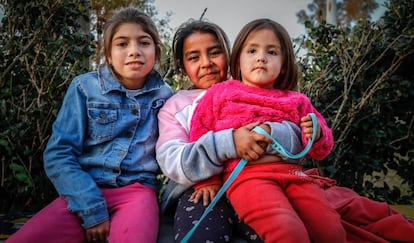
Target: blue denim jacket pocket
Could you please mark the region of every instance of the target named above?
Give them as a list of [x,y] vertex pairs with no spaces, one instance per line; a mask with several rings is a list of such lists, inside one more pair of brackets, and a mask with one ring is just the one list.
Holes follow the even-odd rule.
[[114,135],[114,131],[117,119],[117,110],[114,108],[90,107],[89,107],[87,112],[88,114],[89,130],[89,134],[92,138],[97,140],[100,142],[107,141],[113,139]]

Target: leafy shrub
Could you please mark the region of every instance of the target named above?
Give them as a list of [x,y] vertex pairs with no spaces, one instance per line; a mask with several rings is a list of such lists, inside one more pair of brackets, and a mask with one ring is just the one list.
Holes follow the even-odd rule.
[[2,21],[1,26],[0,47],[2,51],[0,58],[0,115],[1,119],[0,132],[1,186],[0,211],[19,210],[36,210],[57,194],[43,172],[42,154],[51,130],[51,124],[55,118],[68,84],[75,75],[88,70],[88,58],[95,51],[91,45],[93,38],[89,33],[88,24],[88,1],[76,0],[42,1],[36,0],[31,2],[17,1],[6,1],[1,3],[5,10],[5,16]]
[[[320,166],[320,171],[325,175],[337,179],[339,185],[349,187],[362,194],[374,199],[391,203],[406,203],[413,199],[414,178],[410,175],[414,169],[413,113],[414,101],[414,73],[412,69],[414,58],[414,22],[412,16],[414,5],[413,1],[405,0],[403,1],[391,1],[383,18],[377,24],[362,20],[352,27],[340,28],[325,24],[313,26],[308,22],[306,26],[310,34],[304,40],[307,52],[300,62],[303,72],[302,91],[308,94],[326,118],[334,133],[336,143],[334,150]],[[393,185],[387,176],[395,172],[399,181]],[[402,194],[401,187],[409,188]]]

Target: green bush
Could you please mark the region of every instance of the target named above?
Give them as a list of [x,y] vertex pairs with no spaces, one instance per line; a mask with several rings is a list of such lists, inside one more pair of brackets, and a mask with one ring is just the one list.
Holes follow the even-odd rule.
[[[377,24],[362,20],[352,27],[338,28],[325,24],[313,26],[308,22],[306,26],[310,34],[304,40],[307,52],[300,61],[303,70],[302,91],[309,95],[319,110],[323,113],[332,129],[335,137],[335,146],[333,152],[319,166],[323,175],[335,178],[340,185],[352,188],[359,193],[374,199],[391,203],[408,203],[413,197],[414,178],[410,175],[414,169],[413,113],[414,101],[414,73],[412,69],[414,58],[414,22],[412,16],[414,9],[414,2],[407,0],[402,1],[390,1],[387,12]],[[397,176],[397,183],[392,183],[391,175]],[[406,188],[403,193],[400,188]]]
[[[5,16],[2,21],[1,26],[0,46],[2,54],[0,58],[0,115],[1,119],[0,130],[1,188],[0,211],[27,210],[36,210],[56,195],[54,188],[44,174],[42,158],[42,154],[51,130],[51,125],[59,108],[68,84],[74,76],[88,70],[88,58],[94,51],[92,44],[93,36],[89,35],[88,22],[89,1],[75,0],[43,1],[36,0],[31,2],[17,1],[7,1],[1,2],[5,10]],[[84,25],[85,33],[81,30]]]

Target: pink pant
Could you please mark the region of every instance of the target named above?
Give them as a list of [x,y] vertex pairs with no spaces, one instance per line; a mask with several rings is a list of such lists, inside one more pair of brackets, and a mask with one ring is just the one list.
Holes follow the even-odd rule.
[[[107,202],[108,210],[110,214],[110,222],[111,224],[108,242],[122,243],[137,242],[156,242],[158,235],[159,218],[156,192],[152,189],[136,183],[131,185],[120,188],[110,189],[102,189],[103,195]],[[76,242],[83,243],[85,240],[85,231],[81,226],[80,219],[74,214],[67,209],[67,202],[62,198],[58,198],[51,203],[35,215],[18,231],[5,242],[10,243],[21,243],[32,242],[53,243]]]
[[312,180],[301,172],[301,166],[277,164],[270,164],[254,165],[245,167],[227,191],[227,196],[241,220],[242,220],[256,231],[264,242],[276,242],[280,243],[297,242],[319,242],[317,243],[345,242],[346,238],[345,230],[342,226],[339,214],[331,207],[326,198],[323,191],[317,185],[312,184]]

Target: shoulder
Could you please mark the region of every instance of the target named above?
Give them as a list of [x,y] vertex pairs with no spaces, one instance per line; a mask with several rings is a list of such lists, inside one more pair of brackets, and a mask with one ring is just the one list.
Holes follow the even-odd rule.
[[173,91],[169,84],[165,82],[165,81],[160,74],[160,73],[155,70],[152,70],[148,76],[147,75],[146,80],[143,88],[141,88],[147,92],[161,92],[159,96],[164,98],[168,98],[172,96],[174,92]]
[[244,86],[240,81],[236,80],[227,80],[213,85],[207,90],[207,94],[211,95],[214,94],[224,94],[228,92],[229,91],[241,88],[243,86]]
[[298,91],[286,90],[283,91],[279,90],[279,92],[283,92],[287,97],[289,97],[297,99],[305,100],[309,100],[308,96],[305,94]]
[[88,87],[95,88],[99,90],[100,90],[99,80],[99,76],[97,71],[92,71],[90,72],[84,73],[77,76],[72,80],[71,85],[75,87],[84,89],[84,87]]
[[99,76],[97,71],[92,71],[88,72],[81,74],[77,76],[73,79],[73,82],[82,83],[88,83],[90,79],[91,80],[98,80],[98,76]]
[[205,91],[206,90],[200,89],[195,89],[193,90],[180,90],[175,93],[167,102],[168,103],[181,104],[185,104],[185,105],[193,103],[195,99]]
[[310,98],[305,94],[297,91],[291,91],[292,94],[297,97],[306,102],[310,102]]
[[172,110],[177,111],[181,110],[189,105],[192,105],[198,96],[202,94],[205,91],[201,89],[196,89],[194,90],[180,90],[178,91],[168,99],[162,109],[165,110],[174,111]]
[[213,89],[217,89],[227,87],[239,86],[242,85],[241,81],[237,80],[225,80],[227,81],[220,82],[213,85],[210,89],[215,88]]

